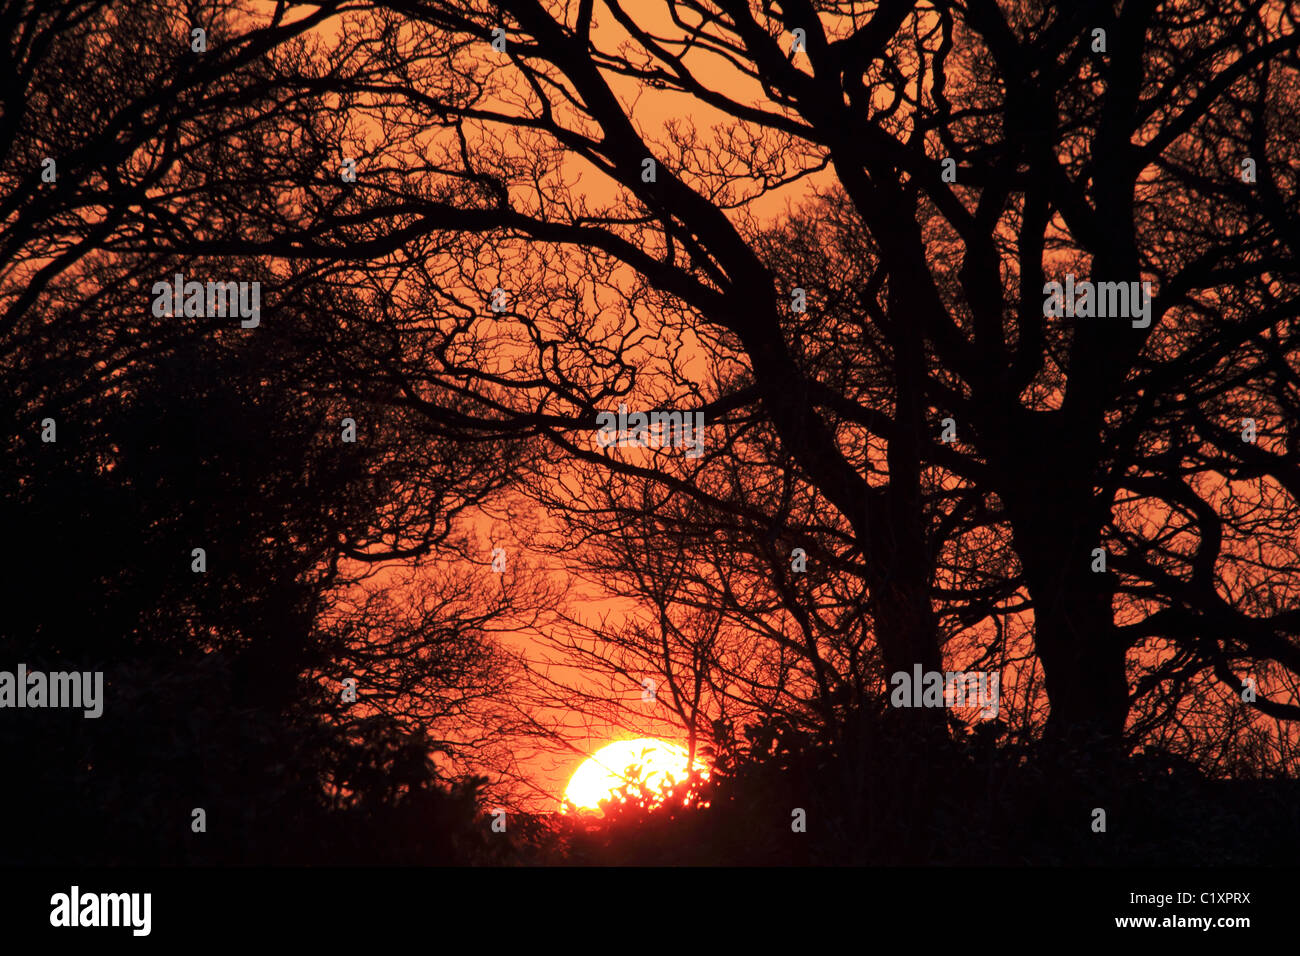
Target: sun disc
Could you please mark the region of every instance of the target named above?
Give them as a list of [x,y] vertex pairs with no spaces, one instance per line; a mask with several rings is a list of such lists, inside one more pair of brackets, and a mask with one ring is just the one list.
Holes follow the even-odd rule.
[[603,747],[581,764],[571,778],[564,795],[565,801],[581,810],[598,810],[601,801],[613,798],[618,790],[630,781],[640,780],[651,792],[659,792],[688,777],[688,751],[681,746],[653,738],[639,738],[614,742]]

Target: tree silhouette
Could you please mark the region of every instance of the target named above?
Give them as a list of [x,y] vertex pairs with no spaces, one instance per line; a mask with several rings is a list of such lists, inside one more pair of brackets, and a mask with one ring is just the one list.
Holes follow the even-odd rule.
[[[1234,663],[1290,674],[1295,655],[1290,604],[1264,610],[1237,580],[1263,580],[1229,551],[1233,518],[1215,500],[1239,480],[1289,491],[1296,202],[1290,157],[1296,38],[1293,15],[1269,4],[1211,5],[1194,32],[1164,8],[887,4],[851,15],[802,3],[766,13],[742,4],[666,3],[662,27],[614,2],[598,30],[590,5],[559,14],[523,0],[472,8],[435,2],[388,3],[350,18],[356,32],[330,55],[331,78],[297,81],[359,99],[387,131],[341,211],[307,211],[297,227],[246,247],[271,256],[403,268],[441,314],[439,362],[400,370],[412,387],[455,379],[477,405],[476,426],[539,432],[578,460],[603,462],[582,436],[602,406],[680,355],[671,342],[714,340],[752,379],[749,392],[680,392],[712,417],[747,400],[771,425],[784,453],[849,527],[859,549],[874,640],[886,671],[942,667],[928,486],[952,481],[1016,551],[1015,578],[1032,604],[1034,649],[1046,675],[1051,739],[1119,738],[1130,710],[1129,652],[1167,641],[1178,663],[1138,664],[1138,690],[1210,671],[1235,688]],[[784,321],[793,299],[764,253],[750,208],[779,185],[822,171],[833,178],[876,259],[844,305],[862,328],[876,387],[819,379]],[[1150,322],[1048,316],[1044,286],[1067,273],[1106,282],[1151,282]],[[621,81],[674,92],[718,120],[722,144],[713,151],[684,123],[643,134],[617,90]],[[451,344],[477,342],[483,306],[503,284],[511,287],[496,333],[537,357],[515,375],[461,360]],[[850,420],[878,444],[882,472],[872,475],[832,424]],[[415,250],[429,274],[426,240],[453,256],[434,278],[410,275]],[[566,185],[566,169],[598,177],[609,201]],[[1294,706],[1264,693],[1254,707],[1282,717]],[[1282,574],[1290,559],[1279,549],[1263,560],[1266,577]],[[787,41],[795,26],[807,31],[807,50],[792,54]],[[1263,425],[1255,442],[1238,440],[1243,417]],[[763,95],[753,103],[735,93],[748,77]],[[217,255],[233,245],[201,238],[195,248]],[[952,585],[1006,595],[1009,583]],[[648,322],[662,348],[627,330]],[[503,55],[489,45],[497,25],[508,35]],[[940,439],[945,417],[958,428],[955,443]],[[1106,572],[1093,571],[1097,547],[1109,555]]]
[[[642,616],[609,633],[567,612],[532,622],[609,682],[583,704],[637,722],[618,690],[654,673],[665,680],[663,715],[716,755],[747,748],[744,731],[781,736],[802,759],[848,761],[886,725],[936,765],[970,743],[943,708],[888,709],[888,675],[954,666],[1016,669],[1012,730],[1057,752],[1165,750],[1218,771],[1292,766],[1300,671],[1296,350],[1300,209],[1297,199],[1297,11],[1276,2],[1209,2],[1194,15],[1162,3],[752,3],[667,0],[658,5],[411,0],[289,9],[197,4],[186,20],[166,6],[73,1],[7,6],[13,69],[5,88],[0,351],[9,451],[5,506],[37,557],[13,581],[36,610],[16,628],[34,658],[59,647],[113,659],[205,652],[252,709],[284,710],[342,657],[374,678],[373,710],[323,722],[385,754],[339,775],[390,806],[422,781],[424,753],[472,748],[472,733],[393,738],[500,689],[470,633],[549,603],[504,576],[502,599],[456,579],[358,582],[371,569],[443,553],[482,564],[464,520],[519,491],[553,513],[532,538],[639,605]],[[256,337],[210,316],[148,322],[146,288],[174,271],[263,279],[267,319]],[[704,412],[704,454],[601,447],[598,415],[618,405]],[[179,560],[199,537],[241,558],[196,586]],[[325,455],[313,443],[347,413],[363,419],[368,442]],[[90,527],[94,544],[67,586],[43,568]],[[1065,290],[1086,287],[1118,315],[1075,314]],[[443,692],[424,686],[426,645],[437,651]],[[281,451],[240,447],[251,431],[284,437]],[[128,431],[108,427],[118,408],[150,412]],[[194,19],[208,24],[203,56],[185,44]],[[541,674],[541,692],[562,706],[567,689]],[[46,416],[63,430],[55,446],[37,439]],[[808,186],[814,201],[774,212]]]

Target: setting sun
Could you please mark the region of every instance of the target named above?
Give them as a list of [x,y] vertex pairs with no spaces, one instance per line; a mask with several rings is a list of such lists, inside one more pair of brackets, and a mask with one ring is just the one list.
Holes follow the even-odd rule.
[[609,743],[586,760],[573,775],[565,791],[565,807],[572,805],[581,810],[599,810],[600,801],[612,798],[625,783],[641,781],[652,792],[661,792],[688,777],[688,751],[681,746],[652,738],[640,738]]

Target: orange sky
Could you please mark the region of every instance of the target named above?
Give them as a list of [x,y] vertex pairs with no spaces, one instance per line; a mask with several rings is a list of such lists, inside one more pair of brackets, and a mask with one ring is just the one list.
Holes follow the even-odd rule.
[[[737,121],[685,95],[642,88],[632,80],[611,76],[611,86],[629,107],[630,116],[651,145],[659,144],[661,158],[670,159],[669,134],[691,125],[707,144],[716,126]],[[532,742],[521,742],[520,760],[540,786],[557,797],[584,755],[608,740],[628,736],[671,735],[647,713],[644,727],[631,734],[600,721],[588,724],[571,712],[572,727],[567,743],[582,752],[534,752]],[[589,621],[607,616],[617,621],[638,610],[630,599],[589,587],[571,589],[566,596],[569,613]],[[717,89],[727,89],[733,98],[764,102],[759,86],[719,59],[706,60],[697,53],[687,60],[698,76]],[[762,196],[748,206],[748,213],[768,220],[782,216],[788,206],[807,198],[815,187],[833,183],[834,173],[827,171]],[[620,190],[610,179],[581,160],[571,158],[560,174],[593,205],[614,201]],[[597,3],[594,34],[597,46],[611,52],[626,36],[610,14]],[[662,35],[677,33],[661,3],[647,1],[634,6],[640,23]],[[554,560],[538,552],[529,553],[524,544],[516,540],[509,547],[512,562],[550,568],[557,580],[564,570],[549,563]],[[511,538],[511,529],[498,519],[483,515],[474,529],[485,542],[501,542]],[[522,629],[501,636],[505,644],[533,657],[541,652],[534,636]],[[486,48],[482,55],[500,63],[498,79],[509,75],[509,57]],[[486,129],[483,134],[508,149],[514,145],[508,130],[499,133]],[[559,663],[555,672],[565,680],[582,681],[585,675]],[[641,688],[629,683],[626,699],[636,701]],[[1015,692],[1011,675],[1004,675],[1006,692]],[[563,465],[557,471],[557,483],[565,478]],[[332,28],[321,32],[328,39],[337,34]],[[547,518],[539,514],[535,519],[545,528]],[[499,100],[495,105],[505,110],[508,104]]]

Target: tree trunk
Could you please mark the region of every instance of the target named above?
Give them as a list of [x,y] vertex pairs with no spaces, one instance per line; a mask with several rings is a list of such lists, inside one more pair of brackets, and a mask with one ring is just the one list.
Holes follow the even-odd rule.
[[1081,442],[1060,438],[1059,421],[1016,443],[1021,450],[1003,496],[1011,518],[1015,547],[1021,561],[1034,610],[1036,650],[1043,665],[1051,711],[1044,736],[1051,745],[1119,746],[1129,710],[1125,649],[1117,637],[1112,610],[1114,575],[1108,567],[1103,573],[1093,569],[1101,529],[1108,517],[1108,510],[1094,492],[1092,474]]

